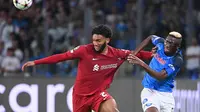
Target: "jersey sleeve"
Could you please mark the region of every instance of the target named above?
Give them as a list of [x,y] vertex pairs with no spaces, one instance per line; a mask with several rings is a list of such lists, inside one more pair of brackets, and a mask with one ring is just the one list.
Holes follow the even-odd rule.
[[126,57],[132,52],[130,50],[118,49],[117,51],[120,58],[124,59],[128,58]]
[[[136,54],[137,57],[143,60],[147,60],[152,58],[152,52],[147,51],[143,51],[143,50],[139,52]],[[124,59],[126,59],[128,55],[132,52],[134,52],[129,50],[120,49],[119,52],[120,57]]]
[[164,38],[156,36],[157,35],[153,35],[152,39],[152,43],[155,45],[157,45],[159,43],[164,43]]
[[139,52],[136,54],[137,57],[143,60],[147,60],[151,59],[153,55],[152,52],[147,51],[143,51],[143,50]]
[[34,61],[35,64],[50,64],[57,63],[62,61],[75,59],[79,59],[83,58],[85,50],[85,48],[83,44],[82,46],[78,46],[71,50],[64,53],[58,54],[53,55],[48,57],[37,60]]
[[183,63],[183,59],[179,57],[176,59],[175,60],[173,63],[166,64],[165,68],[164,68],[166,71],[169,77],[170,76],[175,75],[177,72],[178,74],[178,72],[180,69]]

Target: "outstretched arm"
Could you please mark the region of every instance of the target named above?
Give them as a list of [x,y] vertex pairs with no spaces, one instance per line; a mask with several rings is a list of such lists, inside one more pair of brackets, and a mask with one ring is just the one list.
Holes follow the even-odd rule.
[[39,59],[34,61],[35,65],[42,64],[51,64],[60,62],[66,60],[73,59],[71,57],[66,54],[68,53],[61,53],[63,54],[58,54],[50,56],[45,58]]
[[[144,50],[140,51],[136,54],[137,57],[143,60],[150,60],[152,58],[153,54],[153,52],[147,51],[142,51]],[[132,51],[132,53],[133,55],[135,51]]]
[[135,50],[134,55],[135,55],[145,47],[149,44],[154,36],[152,35],[149,36],[139,44],[139,45]]
[[158,80],[162,80],[166,78],[168,77],[166,76],[168,76],[166,71],[164,70],[160,71],[162,72],[157,72],[152,69],[144,62],[137,57],[133,55],[129,55],[127,61],[128,59],[129,63],[136,64],[140,65],[143,69],[144,68],[145,71],[150,75]]
[[134,55],[129,55],[128,59],[126,59],[130,62],[128,63],[136,64],[140,65],[147,73],[153,77],[158,80],[163,80],[172,75],[177,74],[177,73],[180,69],[183,63],[183,60],[181,56],[177,56],[172,63],[165,64],[163,69],[159,72],[151,68],[145,63],[137,57]]
[[60,62],[68,59],[69,60],[70,59],[69,55],[68,57],[66,53],[61,53],[63,54],[58,54],[50,56],[40,59],[32,61],[29,61],[25,63],[22,67],[22,71],[24,71],[25,68],[29,66],[33,66],[41,64],[51,64]]
[[25,68],[29,66],[34,66],[40,64],[51,64],[56,63],[67,60],[70,60],[78,58],[82,59],[81,58],[84,54],[84,50],[85,50],[84,46],[80,46],[79,48],[79,46],[71,50],[64,53],[53,55],[48,57],[33,61],[26,62],[22,67],[22,71],[24,71]]

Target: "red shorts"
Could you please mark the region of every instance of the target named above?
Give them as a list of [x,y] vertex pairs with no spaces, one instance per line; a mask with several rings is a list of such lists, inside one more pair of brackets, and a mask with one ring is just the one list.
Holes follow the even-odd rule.
[[95,110],[93,111],[98,112],[99,107],[102,102],[109,99],[112,99],[112,96],[106,91],[100,91],[102,92],[98,92],[92,95],[86,96],[76,95],[78,94],[73,93],[73,112],[90,112],[91,110]]

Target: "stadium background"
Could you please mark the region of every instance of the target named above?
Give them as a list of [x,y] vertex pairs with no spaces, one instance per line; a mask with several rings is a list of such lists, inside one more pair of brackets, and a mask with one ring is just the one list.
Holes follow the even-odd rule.
[[[22,108],[33,109],[28,111],[38,112],[66,112],[67,110],[66,102],[63,101],[66,97],[67,92],[72,85],[76,76],[77,64],[77,60],[73,61],[68,61],[52,65],[42,65],[28,69],[23,73],[15,66],[20,65],[29,60],[35,60],[50,55],[67,51],[81,44],[85,44],[91,42],[91,30],[93,26],[100,24],[106,24],[113,28],[114,35],[110,44],[115,47],[126,49],[133,49],[145,38],[149,35],[154,34],[164,37],[171,31],[175,30],[181,33],[184,39],[182,47],[182,51],[185,62],[183,67],[177,77],[177,89],[182,92],[177,92],[176,107],[175,112],[200,112],[200,100],[199,96],[200,92],[199,81],[199,72],[192,73],[188,70],[187,63],[188,60],[186,52],[195,38],[199,48],[200,40],[200,34],[199,29],[200,25],[199,0],[112,0],[35,0],[31,8],[25,11],[20,11],[15,8],[12,3],[12,0],[0,0],[0,72],[4,67],[9,70],[11,67],[16,68],[14,73],[9,73],[1,72],[0,87],[0,112],[13,112],[11,111],[20,112]],[[120,110],[124,112],[137,111],[141,111],[140,100],[140,92],[142,88],[140,83],[144,73],[139,67],[124,63],[116,74],[115,80],[111,87],[110,92],[116,99],[119,104]],[[47,111],[47,103],[48,97],[47,86],[52,84],[63,84],[65,88],[62,97],[62,91],[56,95],[56,99],[55,110],[51,109]],[[25,89],[17,97],[18,102],[16,104],[8,103],[17,100],[13,97],[16,95],[18,89],[13,88],[21,87],[20,84],[28,88],[33,84],[38,88],[38,110],[34,110],[35,105],[31,103],[30,96]],[[9,52],[14,53],[19,63],[11,63],[4,65],[3,60],[9,57],[10,53]],[[19,110],[12,110],[12,105],[17,106],[18,103]],[[145,50],[150,50],[152,45],[150,45]],[[194,71],[199,71],[199,65]],[[198,63],[199,63],[200,54],[199,52]]]

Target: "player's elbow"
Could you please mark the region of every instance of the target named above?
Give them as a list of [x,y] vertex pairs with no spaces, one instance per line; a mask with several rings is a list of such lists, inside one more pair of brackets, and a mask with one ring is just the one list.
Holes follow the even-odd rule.
[[144,41],[146,43],[152,42],[151,41],[153,37],[153,35],[151,35],[147,37]]
[[147,37],[149,40],[150,40],[156,35],[151,35]]
[[152,36],[149,36],[141,43],[145,46],[151,42],[151,40]]

